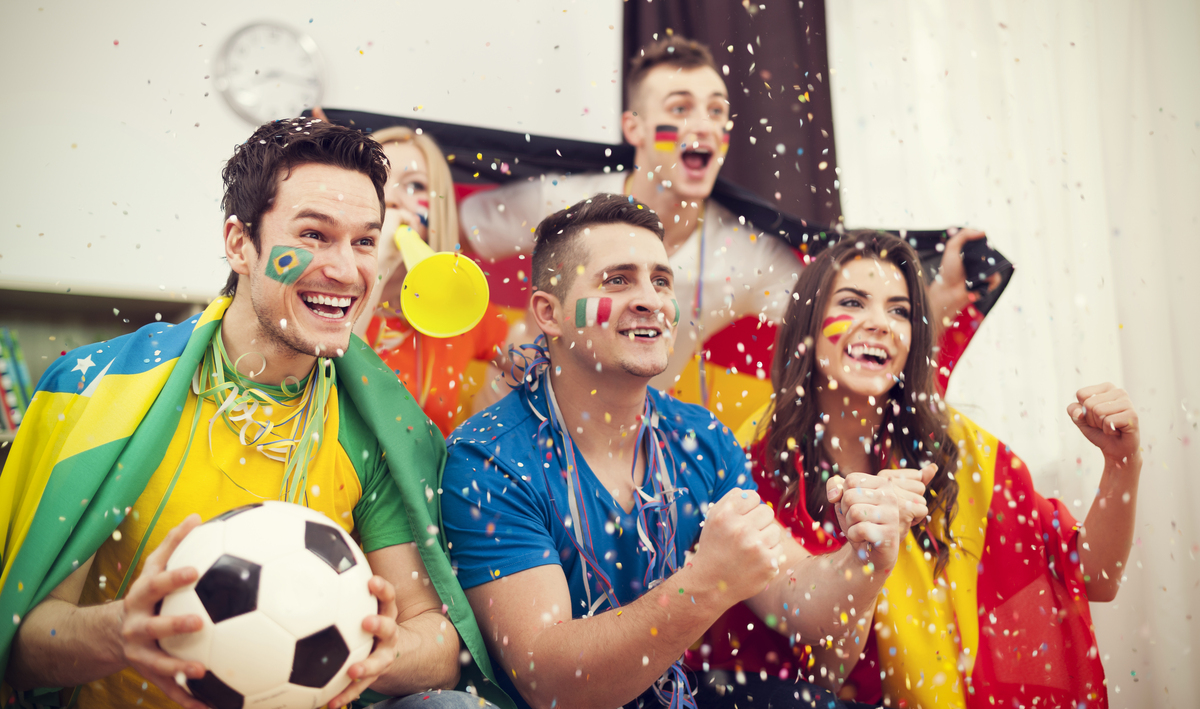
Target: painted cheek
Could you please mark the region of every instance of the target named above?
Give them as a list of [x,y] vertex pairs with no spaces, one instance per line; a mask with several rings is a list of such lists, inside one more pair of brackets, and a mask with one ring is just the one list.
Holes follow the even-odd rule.
[[612,311],[612,298],[606,297],[577,298],[575,313],[575,326],[579,328],[590,327],[598,324],[603,325],[609,321]]
[[833,317],[827,317],[822,324],[822,335],[833,344],[836,344],[841,338],[853,325],[853,318],[849,315],[841,315]]
[[728,150],[730,137],[728,133],[724,133],[722,136],[720,149],[720,155],[723,156],[727,153]]
[[301,248],[278,245],[272,248],[264,270],[266,275],[270,278],[285,285],[293,285],[307,269],[313,259],[313,253]]
[[655,150],[662,152],[670,152],[674,151],[678,140],[678,127],[673,125],[664,124],[656,126],[655,133]]

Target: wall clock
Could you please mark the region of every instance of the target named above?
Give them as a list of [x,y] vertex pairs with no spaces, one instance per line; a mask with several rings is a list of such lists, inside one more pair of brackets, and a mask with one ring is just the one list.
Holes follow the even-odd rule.
[[278,23],[264,21],[249,24],[238,29],[223,45],[217,57],[214,72],[215,85],[230,107],[241,117],[256,126],[272,120],[298,116],[303,109],[319,105],[324,93],[324,64],[315,42],[309,37]]

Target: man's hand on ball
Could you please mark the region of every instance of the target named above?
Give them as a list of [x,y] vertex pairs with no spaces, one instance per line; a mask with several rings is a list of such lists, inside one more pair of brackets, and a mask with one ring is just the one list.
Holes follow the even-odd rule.
[[349,704],[376,681],[391,665],[398,655],[398,626],[396,620],[398,614],[395,587],[381,576],[376,575],[368,582],[368,589],[379,601],[379,613],[363,619],[362,628],[375,636],[374,648],[369,656],[361,662],[351,665],[347,672],[352,681],[344,691],[328,703],[328,707],[335,709]]
[[192,514],[168,533],[162,544],[147,557],[141,573],[131,586],[122,603],[120,638],[125,657],[129,664],[146,679],[154,683],[171,699],[187,709],[206,709],[204,705],[180,687],[175,678],[182,676],[192,679],[202,678],[206,671],[202,663],[177,659],[165,653],[158,645],[159,640],[171,636],[201,630],[204,621],[197,615],[173,616],[156,616],[156,605],[170,593],[195,582],[198,576],[196,568],[186,567],[166,571],[168,560],[179,544],[201,521],[199,515]]

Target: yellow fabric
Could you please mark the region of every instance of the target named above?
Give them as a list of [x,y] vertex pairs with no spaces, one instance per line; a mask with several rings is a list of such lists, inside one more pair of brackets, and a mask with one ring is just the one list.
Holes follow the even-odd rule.
[[[934,565],[925,559],[911,530],[895,567],[885,584],[886,596],[880,597],[875,614],[877,649],[882,670],[884,697],[891,699],[891,707],[903,700],[909,708],[965,707],[965,688],[960,678],[969,676],[978,652],[977,572],[984,545],[993,484],[997,440],[953,410],[948,431],[959,447],[958,511],[951,526],[956,541],[942,579],[933,578]],[[936,515],[932,524],[944,525],[944,517]]]
[[[737,431],[755,410],[769,403],[772,387],[770,377],[760,379],[750,374],[728,371],[723,367],[714,366],[710,363],[705,368],[705,378],[708,386],[709,402],[708,407],[721,423],[733,431]],[[670,391],[674,396],[684,402],[702,405],[700,386],[699,355],[689,362]]]
[[[23,431],[40,431],[40,436],[22,435],[14,443],[5,467],[28,471],[26,475],[11,475],[0,477],[0,498],[18,501],[16,515],[10,518],[12,507],[0,504],[0,533],[5,535],[2,546],[5,562],[0,577],[0,588],[7,583],[13,553],[24,544],[53,470],[58,463],[71,456],[129,436],[134,432],[153,403],[154,397],[131,397],[127,387],[133,384],[138,392],[156,392],[161,388],[173,370],[176,360],[172,358],[149,370],[133,377],[122,375],[103,376],[93,380],[94,384],[79,392],[56,392],[40,391],[35,394],[23,421]],[[227,298],[218,298],[205,310],[196,327],[221,319],[231,300]],[[88,406],[93,400],[106,402],[106,406]]]
[[735,438],[743,448],[748,448],[764,436],[769,426],[760,424],[771,416],[772,401],[767,401],[749,415],[735,431]]
[[[237,436],[220,418],[212,425],[212,454],[209,450],[208,422],[218,410],[215,403],[206,399],[191,448],[178,481],[151,535],[134,576],[140,575],[146,556],[158,547],[167,533],[193,511],[206,520],[236,507],[278,497],[285,464],[265,457],[254,448],[242,445]],[[79,605],[88,606],[113,600],[138,546],[169,485],[184,454],[198,397],[191,393],[165,457],[142,494],[115,534],[98,549]],[[306,506],[325,514],[349,532],[354,533],[353,511],[363,492],[354,466],[338,441],[339,410],[336,389],[330,394],[323,442],[309,466]],[[80,707],[174,706],[156,686],[149,684],[132,668],[127,669],[81,688]],[[276,405],[270,418],[277,423],[285,418],[291,409]],[[287,435],[291,425],[279,427]]]

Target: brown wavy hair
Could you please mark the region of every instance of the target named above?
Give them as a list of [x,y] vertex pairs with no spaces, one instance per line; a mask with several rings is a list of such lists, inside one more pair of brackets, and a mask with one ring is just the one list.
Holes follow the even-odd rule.
[[822,414],[816,396],[816,387],[821,384],[815,360],[815,341],[826,313],[835,277],[844,264],[858,258],[869,258],[894,265],[905,277],[911,305],[912,343],[902,374],[881,405],[884,416],[872,442],[881,468],[891,465],[916,469],[933,462],[939,467],[924,495],[931,515],[941,509],[944,522],[932,535],[926,522],[918,526],[917,537],[922,549],[937,558],[935,574],[945,568],[952,539],[949,526],[957,510],[957,448],[947,431],[948,419],[945,405],[935,388],[936,367],[932,349],[934,332],[918,254],[901,238],[884,232],[858,231],[849,233],[814,259],[803,271],[793,291],[793,299],[780,325],[771,375],[775,399],[772,419],[759,425],[768,426],[762,464],[784,494],[782,504],[795,504],[800,480],[790,471],[802,472],[807,511],[815,522],[827,520],[825,485],[830,474],[823,439]]

